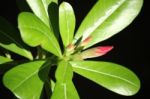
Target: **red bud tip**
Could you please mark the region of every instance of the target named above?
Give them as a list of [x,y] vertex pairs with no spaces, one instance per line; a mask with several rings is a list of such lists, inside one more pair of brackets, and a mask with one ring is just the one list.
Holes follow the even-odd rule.
[[90,36],[86,38],[81,44],[81,46],[85,46],[86,45],[91,41],[92,37],[93,36]]
[[97,47],[95,52],[98,54],[104,55],[105,54],[110,51],[115,47],[111,46],[99,46],[101,47]]
[[86,50],[81,53],[82,59],[92,58],[102,56],[106,54],[108,52],[113,49],[113,46],[101,46],[97,47],[89,49]]

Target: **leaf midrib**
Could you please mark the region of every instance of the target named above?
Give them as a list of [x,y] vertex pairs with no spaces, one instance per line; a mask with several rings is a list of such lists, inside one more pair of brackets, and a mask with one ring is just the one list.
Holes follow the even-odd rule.
[[121,3],[120,4],[116,9],[113,9],[115,10],[111,12],[113,13],[109,13],[111,14],[107,16],[101,23],[102,24],[100,24],[95,28],[95,30],[94,30],[93,30],[92,34],[94,31],[98,29],[96,28],[99,28],[107,19],[108,21],[108,19],[111,15],[115,13],[115,11],[119,9],[126,1],[127,0],[123,0],[125,1],[121,1],[123,2]]
[[[27,80],[34,76],[39,72],[37,71],[40,71],[46,67],[44,66],[43,65],[42,63],[36,70],[35,68],[35,72],[32,72],[31,75],[28,76],[23,80],[14,88],[12,88],[12,91],[14,91],[22,84]],[[33,64],[36,65],[40,65],[37,63]],[[41,67],[41,69],[39,69],[40,67]],[[40,66],[42,66],[44,67],[42,67]],[[32,64],[32,66],[33,66],[33,65]]]
[[[98,25],[97,25],[95,29],[94,28],[90,34],[91,35],[92,35],[94,31],[98,29],[109,17],[118,9],[127,1],[125,0],[123,1],[122,2],[118,7],[113,10],[115,11],[111,11],[113,12],[109,14],[111,15],[109,15]],[[85,38],[81,40],[87,39]],[[79,38],[78,36],[77,40]],[[84,35],[83,33],[82,35]],[[88,33],[88,35],[89,35],[89,34]]]
[[14,88],[12,88],[13,93],[19,86],[20,86],[27,80],[34,76],[38,71],[37,69],[35,72],[31,73],[32,74],[28,76],[23,80]]
[[42,5],[44,8],[44,10],[46,14],[47,19],[49,20],[47,10],[44,4],[43,0],[41,0],[42,4]]
[[67,10],[63,5],[63,9],[65,10],[65,17],[67,28],[67,35],[68,33],[67,40],[68,38],[67,43],[68,45],[70,42],[70,38],[69,40],[70,36],[70,31],[69,26],[69,22],[67,18],[68,15]]
[[[46,8],[46,6],[44,4],[43,0],[41,1],[42,3],[43,8],[44,6],[44,12],[45,10],[47,20],[50,21],[48,11],[47,12],[48,8]],[[54,33],[54,30],[52,26],[52,23],[51,22],[47,22],[49,23],[48,26]],[[44,23],[44,24],[48,25],[45,23]],[[52,2],[52,1],[51,0],[51,2]],[[49,2],[49,4],[50,4],[50,3]]]
[[[45,14],[46,14],[46,16],[44,16],[45,18],[42,18],[43,21],[43,20],[45,25],[47,25],[49,27],[49,22],[46,21],[49,21],[48,13],[45,7],[45,5],[44,5],[43,0],[41,0],[41,4]],[[46,19],[45,18],[46,18]],[[45,23],[46,22],[46,23]]]
[[[27,29],[31,29],[42,33],[46,38],[48,38],[49,41],[52,42],[53,42],[48,34],[47,34],[43,31],[41,31],[41,30],[34,27],[32,27],[22,26],[21,28]],[[52,43],[52,44],[55,48],[59,54],[60,55],[61,55],[59,50],[56,46],[56,44],[54,44]]]
[[92,72],[98,73],[99,74],[108,76],[122,80],[136,87],[138,87],[136,84],[126,79],[120,77],[116,75],[109,74],[104,72],[96,71],[98,70],[93,70],[81,67],[75,66],[72,67],[77,68],[85,70]]
[[64,98],[67,99],[67,90],[66,83],[62,83],[64,91]]
[[68,62],[65,66],[64,70],[65,68],[65,70],[63,74],[63,81],[64,81],[66,73],[68,66]]

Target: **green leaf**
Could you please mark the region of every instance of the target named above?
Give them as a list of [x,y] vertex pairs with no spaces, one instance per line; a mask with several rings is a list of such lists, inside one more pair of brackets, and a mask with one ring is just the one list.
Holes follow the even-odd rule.
[[[33,61],[35,62],[31,62],[19,65],[16,67],[12,69],[5,74],[3,78],[4,85],[14,93],[16,97],[18,97],[20,99],[40,99],[41,92],[43,87],[44,82],[39,72],[46,67],[45,61]],[[44,76],[43,74],[42,76]]]
[[68,81],[71,81],[73,76],[73,73],[72,68],[70,64],[70,63],[67,62],[69,61],[60,61],[57,68],[55,75],[57,81],[64,82],[64,83]]
[[82,35],[83,37],[82,41],[83,40],[84,40],[89,36],[93,37],[92,38],[91,42],[86,46],[86,48],[91,46],[97,43],[105,40],[109,38],[119,32],[126,27],[133,21],[140,11],[141,8],[143,3],[143,0],[112,0],[108,2],[107,0],[98,0],[97,2],[85,18],[79,28],[75,36],[75,39],[79,39]]
[[50,80],[50,85],[51,83],[50,87],[51,85],[51,91],[53,92],[54,91],[55,83],[53,80]]
[[57,0],[26,0],[30,7],[36,15],[37,16],[48,26],[49,26],[49,22],[48,9],[49,4],[53,2],[57,3],[59,1]]
[[61,99],[80,99],[74,85],[72,82],[73,81],[69,81],[65,83],[59,82],[56,83],[52,96],[50,99],[60,99],[61,96]]
[[36,16],[38,16],[49,28],[50,26],[51,32],[52,30],[57,38],[59,37],[59,35],[58,16],[58,4],[57,6],[58,0],[26,0],[30,7],[32,9]]
[[73,9],[69,3],[65,2],[64,2],[60,5],[59,10],[59,22],[60,32],[62,39],[63,43],[65,47],[72,43],[74,33],[75,25],[75,17]]
[[85,61],[72,61],[71,64],[73,66],[73,70],[77,73],[89,79],[106,88],[116,93],[127,96],[133,95],[137,93],[140,87],[140,82],[136,75],[131,71],[128,69],[117,64],[107,62],[103,62]]
[[60,35],[59,28],[59,24],[58,20],[59,20],[58,16],[59,12],[58,14],[59,11],[58,4],[53,2],[49,4],[48,9],[49,18],[50,22],[48,23],[50,23],[50,27],[51,29],[54,33],[57,39],[59,40]]
[[71,65],[66,61],[62,61],[60,62],[59,63],[59,64],[57,68],[55,76],[56,76],[56,82],[55,86],[51,99],[59,99],[61,96],[61,99],[80,99],[76,90],[73,83],[72,82],[73,73]]
[[0,64],[1,64],[12,61],[12,59],[6,57],[0,56]]
[[20,37],[18,32],[17,31],[8,21],[1,17],[0,18],[0,47],[2,47],[8,50],[20,55],[32,60],[33,59],[32,55],[29,50],[25,47],[25,45],[22,41]]
[[58,42],[53,33],[50,29],[50,28],[45,25],[40,19],[33,14],[28,12],[24,12],[20,14],[18,20],[19,24],[19,28],[21,32],[21,35],[24,42],[33,47],[40,45],[41,45],[42,48],[56,55],[57,56],[61,57],[61,52]]

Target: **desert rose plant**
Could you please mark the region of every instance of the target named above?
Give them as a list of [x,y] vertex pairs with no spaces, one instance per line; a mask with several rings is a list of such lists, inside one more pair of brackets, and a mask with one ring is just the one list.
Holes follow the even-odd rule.
[[[72,6],[68,2],[63,2],[59,5],[57,0],[26,0],[26,1],[33,12],[21,12],[18,17],[18,28],[20,32],[4,19],[0,17],[0,47],[3,52],[0,56],[0,70],[1,74],[4,74],[3,79],[4,84],[17,98],[22,99],[42,99],[46,93],[46,99],[80,99],[72,80],[74,72],[96,83],[113,92],[126,96],[130,96],[136,94],[140,88],[140,81],[136,75],[130,70],[118,64],[110,62],[98,61],[90,61],[90,59],[102,56],[106,54],[113,49],[113,46],[103,46],[91,47],[94,45],[108,39],[122,30],[130,24],[140,12],[144,0],[98,0],[86,16],[77,30],[76,34],[75,31],[76,20]],[[20,60],[15,60],[11,54],[12,52],[21,56],[25,57]],[[50,75],[52,70],[55,74],[55,78]],[[30,50],[34,48],[34,51]]]

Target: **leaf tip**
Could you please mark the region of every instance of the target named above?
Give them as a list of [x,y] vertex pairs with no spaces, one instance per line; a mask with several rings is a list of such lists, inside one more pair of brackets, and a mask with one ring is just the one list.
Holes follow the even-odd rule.
[[83,59],[92,58],[102,56],[106,54],[114,48],[113,46],[101,46],[97,47],[86,50],[81,53]]
[[110,51],[115,47],[112,46],[98,46],[100,47],[96,47],[95,53],[97,54],[104,55]]

